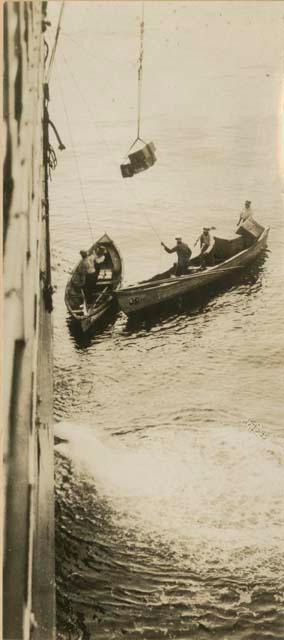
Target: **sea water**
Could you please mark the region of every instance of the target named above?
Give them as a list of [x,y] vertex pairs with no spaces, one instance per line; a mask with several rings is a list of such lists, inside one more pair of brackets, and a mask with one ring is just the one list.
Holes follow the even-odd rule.
[[[157,638],[254,640],[284,638],[283,493],[284,460],[280,402],[283,395],[283,236],[281,133],[283,106],[283,53],[284,3],[145,2],[144,83],[142,110],[143,136],[155,142],[158,160],[153,169],[124,181],[118,168],[136,133],[136,90],[140,10],[139,3],[66,3],[51,85],[50,112],[66,145],[51,184],[54,301],[55,411],[57,436],[62,440],[56,447],[56,529],[58,638],[120,639]],[[80,250],[91,246],[88,218],[95,238],[107,231],[123,255],[125,283],[136,282],[170,266],[173,258],[162,251],[160,239],[171,247],[177,234],[192,247],[203,226],[216,226],[216,233],[232,232],[245,199],[251,200],[256,219],[270,230],[267,252],[238,280],[198,299],[193,307],[187,304],[133,323],[120,312],[95,336],[80,343],[68,328],[63,289]]]

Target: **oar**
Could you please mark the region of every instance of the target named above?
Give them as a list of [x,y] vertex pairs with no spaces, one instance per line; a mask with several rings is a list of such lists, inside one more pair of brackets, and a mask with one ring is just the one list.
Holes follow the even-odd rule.
[[103,290],[95,302],[95,305],[97,305],[99,301],[103,296],[106,292],[109,287],[109,285],[107,285]]
[[83,290],[81,287],[81,291],[83,299],[83,303],[84,315],[88,315],[88,313],[86,301],[85,295]]
[[[95,302],[95,306],[96,308],[97,304],[99,301],[103,296],[106,292],[109,287],[109,285],[107,285],[101,293]],[[92,317],[92,316],[96,315],[96,311],[92,312],[94,313],[90,313],[89,312],[88,317]]]

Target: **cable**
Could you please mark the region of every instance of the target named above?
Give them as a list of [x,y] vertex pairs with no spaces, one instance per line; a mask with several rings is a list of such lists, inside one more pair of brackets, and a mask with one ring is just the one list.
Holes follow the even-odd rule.
[[71,126],[68,114],[61,85],[60,84],[61,95],[67,124],[69,131],[71,146],[75,161],[80,185],[80,188],[86,216],[92,240],[94,243],[94,237],[89,215],[87,204],[85,197],[82,180],[81,178],[78,160],[74,145]]
[[138,78],[138,98],[137,121],[137,140],[141,139],[140,138],[141,113],[142,91],[143,67],[144,45],[144,1],[142,1],[142,10],[140,26],[140,53],[139,57]]

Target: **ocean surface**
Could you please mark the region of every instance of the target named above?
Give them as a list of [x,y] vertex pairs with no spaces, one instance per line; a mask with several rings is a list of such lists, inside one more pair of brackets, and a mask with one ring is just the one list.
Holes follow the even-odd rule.
[[[56,478],[56,563],[58,639],[106,640],[137,639],[228,640],[271,640],[284,638],[284,538],[283,515],[284,460],[282,415],[283,381],[283,258],[284,254],[282,138],[283,134],[284,2],[145,2],[145,34],[141,137],[156,144],[158,162],[151,170],[125,181],[118,168],[136,135],[140,2],[67,2],[51,80],[50,114],[67,148],[60,153],[53,138],[58,164],[50,185],[54,299],[55,432],[63,441],[55,446]],[[132,323],[121,312],[111,317],[98,334],[80,343],[69,328],[63,290],[80,251],[92,244],[90,227],[95,238],[107,231],[123,255],[125,283],[136,282],[170,266],[173,258],[161,250],[160,239],[171,246],[178,234],[192,247],[203,225],[216,226],[216,233],[231,233],[246,199],[251,200],[256,220],[271,227],[267,252],[238,279],[199,297],[193,306],[186,303]],[[57,3],[49,3],[54,32],[59,8]]]

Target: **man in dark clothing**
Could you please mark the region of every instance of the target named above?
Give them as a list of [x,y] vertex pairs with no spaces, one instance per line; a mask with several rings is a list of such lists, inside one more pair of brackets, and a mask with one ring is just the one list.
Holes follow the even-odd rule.
[[179,276],[187,273],[187,270],[192,252],[187,244],[182,242],[182,238],[177,236],[176,241],[176,245],[170,250],[162,241],[161,244],[167,253],[172,253],[177,252],[178,261],[176,266],[175,275]]
[[81,260],[79,264],[72,277],[71,284],[79,289],[80,289],[84,288],[86,280],[86,273],[87,275],[89,269],[88,256],[88,252],[84,250],[80,250]]

